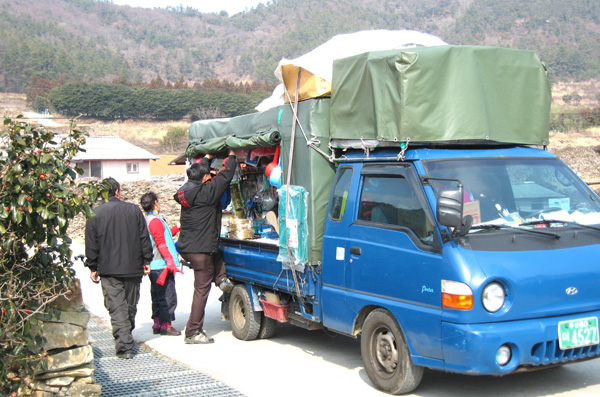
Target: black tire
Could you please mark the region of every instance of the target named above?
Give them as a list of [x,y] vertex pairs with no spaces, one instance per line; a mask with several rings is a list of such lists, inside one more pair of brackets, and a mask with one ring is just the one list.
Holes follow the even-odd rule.
[[416,389],[422,379],[423,367],[417,366],[412,363],[406,341],[398,323],[390,313],[382,309],[376,309],[368,315],[363,326],[361,338],[361,353],[365,369],[369,378],[376,388],[391,394],[403,394],[408,393]]
[[256,339],[259,333],[261,326],[261,319],[262,313],[253,310],[249,294],[245,285],[243,283],[235,286],[231,293],[229,300],[229,318],[233,334],[238,339],[247,341]]
[[272,337],[276,333],[277,321],[273,319],[268,317],[263,314],[262,316],[262,320],[260,330],[258,336],[259,339],[268,339]]

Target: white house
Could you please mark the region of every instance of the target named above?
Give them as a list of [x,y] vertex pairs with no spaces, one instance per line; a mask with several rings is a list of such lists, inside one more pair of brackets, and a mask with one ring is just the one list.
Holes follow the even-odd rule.
[[82,147],[86,152],[80,152],[72,159],[78,166],[84,170],[82,177],[92,177],[103,178],[112,177],[120,182],[146,180],[150,180],[150,160],[157,160],[159,157],[116,136],[94,136],[86,138],[86,143]]

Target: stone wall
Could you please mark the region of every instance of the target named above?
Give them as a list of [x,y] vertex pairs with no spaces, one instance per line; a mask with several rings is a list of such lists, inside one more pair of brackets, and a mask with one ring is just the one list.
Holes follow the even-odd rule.
[[96,384],[94,376],[95,371],[93,350],[88,338],[87,325],[91,315],[84,307],[79,280],[76,280],[69,294],[52,302],[50,307],[56,313],[39,317],[43,325],[32,330],[33,335],[38,334],[42,336],[44,355],[42,368],[35,372],[32,379],[25,379],[18,395],[23,396],[101,396],[101,386]]

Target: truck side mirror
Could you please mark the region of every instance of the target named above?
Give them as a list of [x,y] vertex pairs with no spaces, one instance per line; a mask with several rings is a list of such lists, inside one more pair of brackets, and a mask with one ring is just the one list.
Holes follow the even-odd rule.
[[437,216],[438,222],[442,225],[450,227],[459,228],[462,226],[463,210],[463,193],[461,188],[457,190],[445,190],[440,192],[439,195],[437,207]]

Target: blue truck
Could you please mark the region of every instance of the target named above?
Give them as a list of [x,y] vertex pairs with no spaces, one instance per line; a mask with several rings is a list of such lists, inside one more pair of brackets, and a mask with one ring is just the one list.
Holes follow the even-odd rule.
[[[279,238],[221,238],[220,249],[235,288],[223,297],[222,315],[230,321],[234,336],[243,340],[272,337],[278,323],[285,322],[312,330],[324,329],[361,340],[361,354],[368,377],[377,389],[393,394],[411,393],[420,383],[424,368],[474,375],[501,375],[599,358],[600,276],[600,198],[563,162],[547,149],[550,94],[545,67],[532,52],[484,47],[445,46],[371,53],[335,62],[331,96],[290,103],[268,111],[215,122],[204,122],[192,126],[187,157],[216,150],[210,142],[242,149],[254,146],[239,142],[244,136],[265,138],[261,146],[280,145],[283,186],[277,189]],[[254,205],[271,190],[252,180],[258,191],[241,189]],[[259,161],[256,169],[246,164],[240,174],[241,184],[262,172]],[[261,211],[254,211],[254,221],[260,221]],[[238,134],[234,142],[221,138]]]

